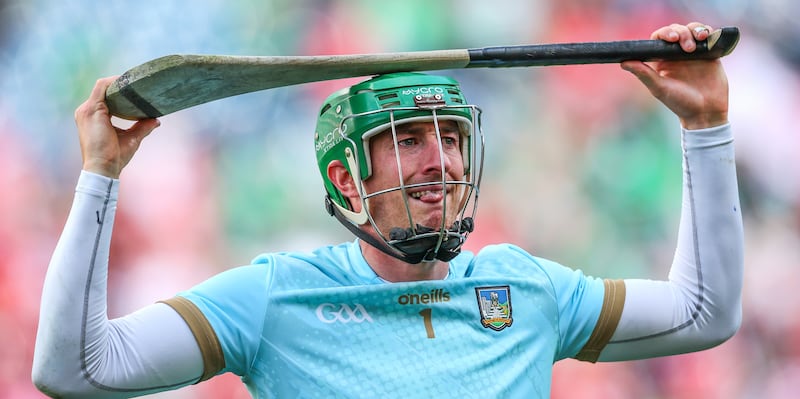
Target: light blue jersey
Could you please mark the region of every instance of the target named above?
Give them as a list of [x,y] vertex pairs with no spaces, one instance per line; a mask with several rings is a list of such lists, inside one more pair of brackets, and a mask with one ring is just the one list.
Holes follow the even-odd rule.
[[257,257],[252,265],[229,270],[181,294],[199,308],[219,342],[225,370],[241,376],[254,398],[414,397],[491,398],[549,398],[553,362],[576,355],[583,349],[595,329],[604,301],[604,282],[546,260],[534,257],[512,245],[487,246],[476,256],[466,251],[450,262],[449,276],[443,280],[386,284],[366,264],[357,241],[319,249],[311,254],[291,253],[268,254]]

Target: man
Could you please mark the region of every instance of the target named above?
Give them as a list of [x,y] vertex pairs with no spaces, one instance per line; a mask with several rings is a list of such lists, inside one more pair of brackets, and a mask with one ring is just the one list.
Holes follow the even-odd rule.
[[[52,259],[44,287],[33,372],[34,381],[41,391],[56,397],[129,397],[182,387],[228,371],[240,375],[254,397],[549,397],[552,363],[565,358],[598,361],[636,359],[695,351],[718,345],[734,334],[740,323],[742,272],[742,225],[736,183],[732,134],[728,121],[727,80],[719,60],[657,63],[624,62],[621,67],[634,75],[681,120],[684,155],[683,203],[675,258],[667,281],[635,280],[615,281],[592,278],[509,244],[488,246],[476,254],[460,251],[471,230],[480,180],[482,144],[478,108],[467,104],[457,84],[449,78],[403,73],[376,77],[330,96],[320,111],[314,147],[327,193],[326,209],[359,238],[354,242],[321,248],[311,253],[276,253],[257,256],[252,265],[231,269],[189,290],[118,319],[108,320],[105,310],[107,264],[120,172],[158,121],[142,119],[127,130],[112,127],[103,96],[113,78],[99,80],[88,100],[75,111],[84,162],[73,207]],[[678,43],[689,52],[710,33],[704,24],[662,26],[651,37]]]

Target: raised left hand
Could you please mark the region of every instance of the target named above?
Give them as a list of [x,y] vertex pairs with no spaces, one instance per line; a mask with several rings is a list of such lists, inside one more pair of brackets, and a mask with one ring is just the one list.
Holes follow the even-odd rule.
[[[728,81],[720,59],[713,60],[665,61],[646,63],[639,61],[626,61],[621,63],[621,67],[635,75],[648,89],[651,93],[679,117],[682,126],[687,129],[698,129],[718,126],[728,122]],[[651,39],[658,39],[670,42],[678,42],[685,51],[690,52],[696,50],[696,41],[705,40],[714,29],[697,21],[684,25],[674,24],[657,29],[651,34]]]

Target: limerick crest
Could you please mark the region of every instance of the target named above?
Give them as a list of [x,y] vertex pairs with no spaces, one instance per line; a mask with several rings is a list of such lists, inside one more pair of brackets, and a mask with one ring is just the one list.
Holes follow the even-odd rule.
[[485,328],[489,328],[496,331],[500,331],[511,325],[513,321],[509,286],[495,286],[491,287],[475,287],[476,295],[481,318],[481,323]]

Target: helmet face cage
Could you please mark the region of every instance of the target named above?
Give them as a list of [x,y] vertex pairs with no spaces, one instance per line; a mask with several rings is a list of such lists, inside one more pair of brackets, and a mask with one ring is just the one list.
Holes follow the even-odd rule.
[[[455,81],[444,77],[405,73],[383,76],[364,83],[370,83],[382,78],[394,81],[384,87],[375,84],[370,91],[356,85],[346,94],[338,93],[333,95],[322,109],[316,137],[317,158],[328,196],[329,211],[358,236],[387,253],[410,263],[436,259],[449,260],[457,254],[473,227],[472,219],[475,215],[483,160],[483,138],[480,126],[480,108],[466,104]],[[372,175],[373,167],[369,149],[369,141],[380,133],[391,134],[397,144],[397,126],[409,122],[432,122],[437,136],[441,181],[408,185],[404,183],[403,169],[399,149],[395,145],[395,158],[398,175],[398,186],[369,193],[364,189],[364,181]],[[442,202],[442,218],[439,226],[421,226],[414,221],[407,190],[423,186],[429,187],[439,184],[443,193],[455,193],[450,198],[446,194]],[[460,180],[447,180],[448,174],[445,168],[445,158],[439,123],[446,120],[456,122],[460,133],[461,151],[464,173]],[[406,225],[381,228],[370,210],[370,201],[378,196],[401,192],[406,218]],[[361,211],[357,213],[327,177],[327,165],[334,160],[341,160],[353,178],[360,196]],[[360,107],[358,96],[365,97],[392,100],[390,106]],[[365,236],[364,232],[352,227],[369,223],[381,240],[377,243]],[[335,115],[336,125],[326,124],[326,113]],[[366,108],[361,112],[349,112],[360,108]]]

